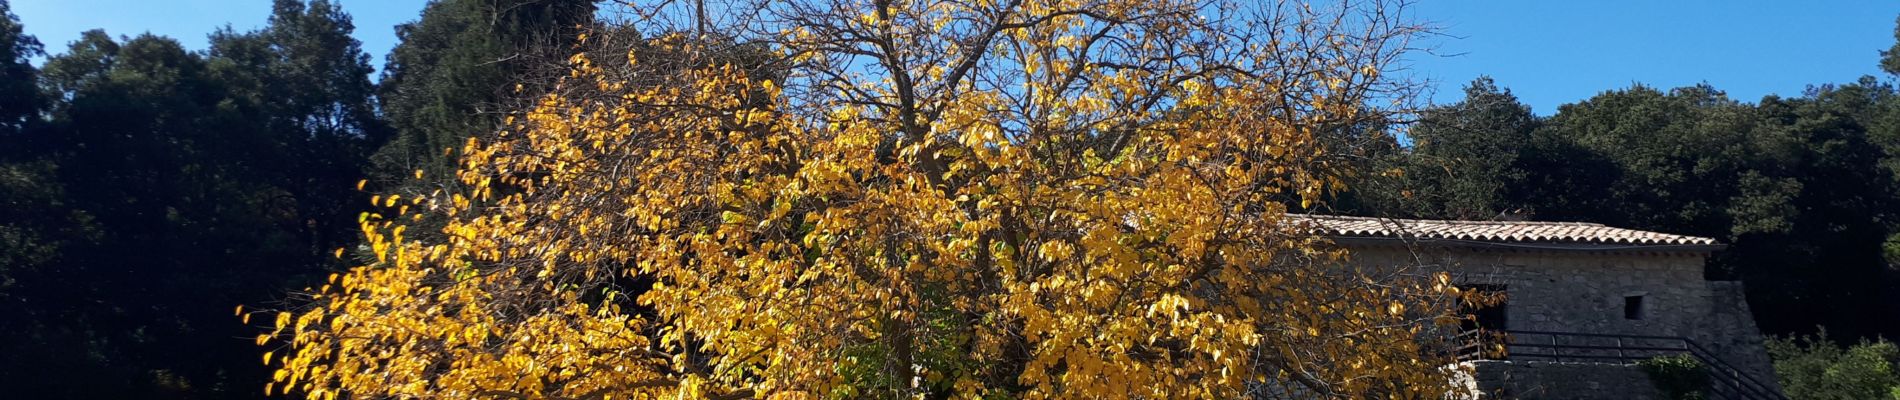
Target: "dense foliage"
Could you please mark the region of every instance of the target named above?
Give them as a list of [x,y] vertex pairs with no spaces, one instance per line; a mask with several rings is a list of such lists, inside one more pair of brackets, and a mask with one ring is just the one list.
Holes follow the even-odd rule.
[[[1287,202],[1316,202],[1338,174],[1319,137],[1330,130],[1390,118],[1369,104],[1396,85],[1380,75],[1418,31],[1393,22],[1396,7],[1311,8],[1289,3],[1124,0],[979,2],[723,1],[714,16],[672,19],[662,4],[634,6],[634,12],[660,10],[625,31],[664,32],[646,40],[591,36],[591,40],[639,44],[574,55],[558,84],[499,134],[469,139],[458,176],[467,189],[425,197],[379,196],[394,212],[367,216],[362,225],[375,259],[332,278],[306,306],[277,313],[265,360],[280,367],[273,387],[307,396],[587,398],[601,397],[1098,398],[1440,398],[1451,389],[1448,348],[1433,348],[1428,334],[1449,324],[1455,292],[1445,274],[1405,269],[1347,269],[1306,232],[1284,221]],[[440,240],[417,239],[415,219],[447,214]]]
[[[1231,395],[1242,382],[1220,374],[1318,364],[1286,378],[1345,394],[1424,389],[1371,386],[1427,376],[1401,364],[1410,344],[1328,335],[1356,323],[1397,317],[1414,329],[1429,303],[1394,312],[1382,302],[1303,309],[1225,301],[1239,292],[1280,300],[1315,292],[1359,296],[1363,287],[1300,275],[1332,255],[1247,218],[1283,208],[1381,216],[1585,221],[1718,238],[1731,246],[1707,267],[1711,279],[1741,279],[1763,330],[1778,335],[1826,331],[1826,338],[1772,344],[1786,387],[1800,398],[1871,398],[1894,387],[1892,344],[1831,345],[1900,334],[1900,96],[1890,75],[1815,86],[1798,96],[1732,100],[1713,86],[1617,88],[1539,116],[1491,79],[1474,81],[1460,102],[1420,111],[1412,124],[1335,94],[1388,80],[1345,72],[1380,60],[1333,56],[1297,59],[1322,75],[1258,75],[1276,64],[1244,64],[1238,78],[1192,69],[1207,58],[1144,59],[1159,50],[1191,55],[1242,31],[1205,26],[1255,18],[1259,33],[1318,16],[1292,12],[1183,23],[1165,6],[1126,1],[988,2],[860,16],[865,2],[795,2],[763,14],[735,11],[747,2],[671,2],[622,14],[647,26],[607,26],[590,0],[436,0],[396,32],[401,40],[377,81],[349,16],[332,0],[276,0],[262,30],[214,32],[201,52],[166,37],[88,32],[72,43],[40,44],[0,2],[0,381],[21,398],[254,398],[287,360],[325,365],[340,360],[275,353],[262,366],[254,339],[274,318],[238,323],[231,308],[299,310],[393,282],[440,298],[384,297],[373,317],[469,317],[450,325],[495,347],[433,347],[430,358],[465,350],[474,364],[429,363],[427,371],[475,371],[454,378],[545,395],[569,365],[641,367],[650,389],[703,388],[711,396],[797,389],[845,396],[957,391],[1052,393],[1107,377],[1133,379],[1121,389]],[[1015,8],[1060,3],[1125,11],[1066,13],[981,36]],[[1231,276],[1189,255],[1305,262]],[[1354,361],[1370,361],[1390,379],[1334,384]],[[760,303],[786,289],[832,291],[823,303]],[[1204,277],[1216,291],[1142,285],[1146,279]],[[561,335],[587,345],[555,351],[546,341],[494,342],[517,335]],[[1170,37],[1196,46],[1076,51]],[[1144,329],[1161,333],[1133,349],[1103,347]],[[654,351],[604,362],[589,351],[608,347]],[[660,100],[727,105],[691,112],[653,107]],[[1899,40],[1874,63],[1900,75]],[[968,68],[949,49],[995,49]],[[1133,368],[1159,359],[1185,366],[1182,371]],[[837,368],[790,369],[809,360],[833,360]],[[693,259],[644,256],[691,248]],[[1317,317],[1357,311],[1371,316],[1331,321]],[[1280,358],[1237,362],[1241,350]],[[1075,63],[1077,57],[1149,63]],[[524,373],[549,379],[494,383]],[[1231,285],[1256,278],[1279,286]],[[1098,39],[1077,29],[1110,28]],[[1208,236],[1256,238],[1226,244]]]
[[[419,20],[395,27],[399,42],[389,55],[378,91],[385,118],[397,129],[394,138],[374,155],[370,174],[380,192],[426,194],[454,183],[452,177],[463,142],[472,135],[496,130],[503,115],[518,96],[514,84],[545,80],[531,73],[550,70],[572,52],[572,44],[582,28],[592,25],[595,10],[592,0],[447,0],[430,2],[423,10]],[[424,172],[420,178],[411,173],[418,169]]]
[[1885,340],[1864,340],[1852,345],[1844,346],[1828,341],[1818,335],[1781,338],[1767,341],[1767,349],[1775,361],[1774,365],[1782,387],[1790,398],[1800,400],[1839,400],[1900,399],[1900,346]]
[[120,37],[91,30],[36,68],[28,62],[44,48],[9,13],[0,22],[0,319],[0,375],[10,396],[25,398],[254,398],[269,376],[249,339],[259,329],[234,322],[230,309],[239,304],[277,304],[288,289],[307,285],[342,266],[331,251],[361,241],[354,219],[369,208],[352,186],[364,176],[370,157],[393,133],[378,110],[369,57],[351,35],[356,28],[333,0],[278,0],[264,29],[245,32],[224,29],[212,34],[206,51],[190,51],[173,39],[148,35]]
[[1711,380],[1707,367],[1689,353],[1667,356],[1661,356],[1641,361],[1636,364],[1649,378],[1651,382],[1668,400],[1705,400],[1711,387]]

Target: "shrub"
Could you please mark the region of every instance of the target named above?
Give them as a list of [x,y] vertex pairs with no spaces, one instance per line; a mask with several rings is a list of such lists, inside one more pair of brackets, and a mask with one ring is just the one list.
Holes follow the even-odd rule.
[[1831,400],[1900,399],[1900,376],[1896,367],[1900,362],[1900,347],[1883,339],[1864,341],[1852,346],[1841,346],[1817,336],[1779,338],[1768,341],[1767,346],[1781,384],[1789,397],[1798,400]]
[[1668,356],[1661,356],[1639,362],[1638,364],[1650,378],[1652,382],[1667,398],[1675,400],[1701,400],[1706,398],[1706,392],[1710,385],[1710,379],[1705,366],[1698,360],[1686,353]]

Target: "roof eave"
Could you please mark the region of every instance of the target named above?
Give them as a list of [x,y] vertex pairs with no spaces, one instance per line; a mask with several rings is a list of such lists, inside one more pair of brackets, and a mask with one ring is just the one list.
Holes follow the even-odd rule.
[[1640,244],[1630,243],[1616,244],[1594,243],[1532,242],[1511,242],[1423,238],[1418,239],[1383,237],[1348,236],[1326,235],[1329,239],[1340,245],[1364,244],[1369,245],[1421,245],[1447,247],[1469,247],[1568,252],[1678,252],[1711,253],[1724,250],[1729,246],[1719,243],[1695,244]]

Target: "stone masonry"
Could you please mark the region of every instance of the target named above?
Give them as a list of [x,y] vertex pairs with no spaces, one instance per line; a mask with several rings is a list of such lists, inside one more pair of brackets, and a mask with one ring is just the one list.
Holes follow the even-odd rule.
[[[1462,241],[1418,242],[1358,239],[1338,241],[1353,252],[1356,265],[1382,267],[1406,265],[1449,271],[1457,284],[1502,288],[1505,294],[1504,330],[1683,337],[1697,343],[1733,367],[1767,385],[1776,385],[1772,368],[1737,282],[1710,282],[1703,278],[1703,265],[1710,250],[1646,250],[1643,246],[1582,248],[1550,245],[1517,245]],[[1645,398],[1628,391],[1608,397],[1583,396],[1579,390],[1592,392],[1611,387],[1650,387],[1646,377],[1632,367],[1619,365],[1507,362],[1485,362],[1475,370],[1478,388],[1511,388],[1515,399]],[[1639,296],[1640,309],[1632,316],[1627,303]]]

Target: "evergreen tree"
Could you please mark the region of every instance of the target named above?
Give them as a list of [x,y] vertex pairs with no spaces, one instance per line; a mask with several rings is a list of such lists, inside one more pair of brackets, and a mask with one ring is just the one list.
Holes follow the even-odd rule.
[[276,141],[269,149],[279,155],[270,170],[284,172],[274,178],[276,185],[290,191],[297,202],[297,215],[310,226],[305,239],[312,253],[324,253],[347,244],[356,231],[354,217],[365,208],[353,183],[363,178],[369,154],[386,141],[390,130],[377,114],[369,60],[358,41],[349,36],[355,28],[349,16],[330,0],[276,0],[269,25],[263,30],[241,34],[225,29],[213,35],[210,55],[215,75],[232,86],[233,101],[260,116],[252,122]]
[[22,25],[6,0],[0,0],[0,322],[0,362],[0,382],[30,382],[47,371],[71,365],[93,353],[51,353],[45,344],[57,340],[66,343],[60,305],[49,301],[50,288],[70,278],[68,265],[60,261],[95,238],[97,232],[88,215],[65,206],[69,196],[56,177],[56,165],[37,151],[32,133],[44,127],[40,116],[48,102],[38,91],[39,73],[28,61],[41,53],[41,45],[33,36],[24,34]]
[[237,348],[224,343],[237,329],[220,329],[218,310],[271,260],[291,259],[295,254],[283,251],[270,206],[278,196],[260,183],[250,155],[262,142],[231,123],[245,118],[223,107],[223,87],[207,78],[204,60],[170,39],[146,35],[120,43],[96,30],[73,44],[71,52],[49,59],[47,73],[65,101],[55,105],[42,150],[58,166],[57,176],[64,188],[65,206],[93,216],[102,234],[96,242],[66,251],[50,264],[58,271],[23,286],[39,325],[29,328],[26,352],[11,353],[8,361],[18,392],[46,398],[211,397],[241,388],[221,385],[223,378],[242,369]]
[[118,41],[102,31],[87,32],[64,53],[48,59],[40,82],[50,100],[43,122],[21,134],[0,138],[29,155],[0,162],[0,201],[20,207],[0,211],[0,240],[12,239],[0,261],[0,319],[27,322],[0,325],[0,335],[9,338],[0,350],[0,382],[10,382],[9,393],[29,398],[254,398],[269,375],[255,358],[254,327],[239,324],[231,314],[233,305],[275,302],[283,288],[302,287],[336,267],[329,251],[348,243],[361,202],[352,188],[386,129],[377,118],[367,57],[350,35],[353,25],[332,1],[279,0],[267,28],[252,32],[218,31],[208,53],[189,52],[172,39],[148,35]]
[[1522,157],[1540,120],[1508,90],[1500,87],[1489,77],[1480,77],[1465,87],[1465,99],[1453,105],[1427,110],[1416,127],[1409,132],[1413,145],[1413,157],[1408,173],[1414,175],[1419,187],[1415,202],[1424,207],[1423,216],[1458,219],[1491,219],[1520,210],[1525,205],[1521,194],[1511,192],[1523,188],[1526,177]]
[[[1889,175],[1897,180],[1889,184],[1895,191],[1893,198],[1900,198],[1900,102],[1886,101],[1880,107],[1879,115],[1871,122],[1872,140],[1883,150],[1884,156],[1880,162]],[[1900,216],[1888,220],[1888,235],[1883,245],[1884,258],[1888,269],[1900,272]],[[1890,49],[1883,51],[1880,67],[1890,75],[1900,76],[1900,20],[1897,20],[1895,31],[1896,40]],[[1900,305],[1900,296],[1891,301]]]
[[1818,86],[1802,97],[1787,99],[1768,97],[1758,106],[1763,121],[1752,137],[1758,158],[1753,172],[1737,182],[1711,182],[1715,185],[1740,187],[1741,191],[1731,202],[1732,234],[1726,238],[1733,246],[1718,259],[1718,265],[1747,283],[1763,328],[1772,332],[1803,332],[1823,324],[1836,339],[1847,340],[1900,333],[1900,324],[1890,318],[1866,318],[1871,315],[1900,315],[1892,273],[1882,262],[1881,247],[1900,203],[1896,203],[1893,173],[1879,166],[1884,149],[1875,143],[1878,120],[1897,97],[1894,88],[1868,78],[1854,84]]
[[[1745,160],[1752,152],[1745,137],[1755,123],[1750,107],[1729,99],[1716,89],[1703,85],[1675,89],[1667,93],[1643,86],[1604,93],[1583,102],[1563,106],[1536,135],[1542,151],[1560,154],[1568,145],[1600,157],[1618,171],[1605,187],[1585,192],[1604,196],[1539,196],[1545,203],[1536,207],[1540,216],[1557,219],[1581,219],[1641,229],[1655,229],[1709,236],[1724,236],[1729,230],[1725,201],[1734,195],[1734,186],[1714,183],[1735,181],[1747,166]],[[1590,170],[1546,170],[1541,173],[1566,175],[1601,174]]]
[[8,0],[0,0],[0,136],[13,135],[22,131],[29,120],[35,118],[44,105],[36,85],[37,71],[30,63],[30,58],[43,54],[42,45],[34,36],[24,34],[23,27],[17,17],[11,13]]
[[419,20],[396,27],[399,43],[389,54],[379,92],[384,112],[397,133],[393,140],[374,155],[374,169],[381,184],[396,185],[391,190],[430,193],[430,185],[413,180],[413,171],[424,170],[426,179],[446,183],[461,148],[470,135],[495,129],[499,122],[498,111],[504,99],[512,98],[514,84],[525,79],[524,73],[568,56],[580,28],[591,24],[595,7],[589,0],[435,0],[426,6]]

